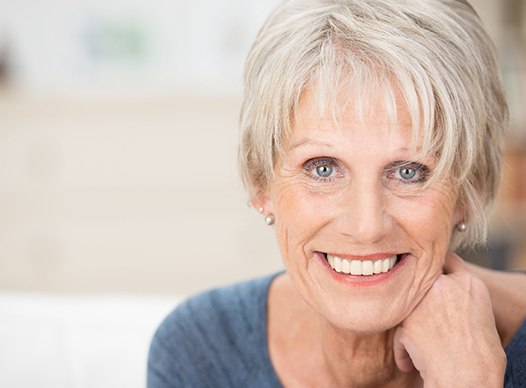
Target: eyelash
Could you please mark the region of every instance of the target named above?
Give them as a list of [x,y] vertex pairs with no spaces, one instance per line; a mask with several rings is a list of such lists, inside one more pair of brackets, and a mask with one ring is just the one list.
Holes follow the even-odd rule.
[[[430,171],[428,167],[418,162],[400,161],[396,161],[387,168],[387,178],[394,180],[406,185],[417,184],[427,181]],[[331,182],[338,177],[342,177],[341,170],[337,163],[334,159],[326,157],[321,157],[308,160],[304,165],[303,168],[307,177],[315,181],[324,183]],[[400,169],[404,168],[415,169],[415,179],[404,179],[401,177],[396,177],[395,175],[400,173]],[[313,172],[317,167],[327,166],[332,168],[331,176],[327,177],[316,175]]]
[[331,158],[327,158],[323,157],[321,158],[316,158],[310,160],[305,163],[303,168],[307,177],[317,182],[330,182],[336,177],[332,176],[328,177],[324,177],[316,175],[312,172],[319,167],[326,166],[330,167],[334,170],[332,172],[338,173],[338,164]]

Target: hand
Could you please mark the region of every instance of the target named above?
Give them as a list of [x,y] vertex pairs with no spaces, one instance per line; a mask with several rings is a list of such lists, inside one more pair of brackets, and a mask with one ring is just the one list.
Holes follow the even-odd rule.
[[502,388],[506,363],[505,355],[496,328],[489,293],[483,282],[469,272],[464,262],[453,253],[446,256],[443,274],[438,277],[431,288],[413,311],[397,328],[394,337],[394,353],[397,366],[402,371],[409,372],[416,368],[422,377],[425,387],[498,387]]

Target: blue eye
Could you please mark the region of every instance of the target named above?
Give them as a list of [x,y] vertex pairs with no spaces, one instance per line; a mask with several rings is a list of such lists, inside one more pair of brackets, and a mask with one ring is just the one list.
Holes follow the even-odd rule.
[[323,166],[318,166],[316,169],[316,173],[321,177],[326,178],[331,176],[333,170],[332,166],[328,165],[321,165]]
[[415,168],[404,167],[400,167],[399,172],[401,178],[408,180],[413,179],[417,172]]
[[404,184],[412,184],[425,182],[427,180],[429,173],[429,168],[426,166],[416,162],[399,161],[401,162],[395,162],[392,166],[388,175],[391,179],[395,179]]
[[322,157],[324,158],[318,158],[312,159],[306,162],[303,167],[306,175],[310,178],[316,181],[324,182],[328,182],[335,178],[339,175],[339,171],[338,166],[334,160],[331,158]]

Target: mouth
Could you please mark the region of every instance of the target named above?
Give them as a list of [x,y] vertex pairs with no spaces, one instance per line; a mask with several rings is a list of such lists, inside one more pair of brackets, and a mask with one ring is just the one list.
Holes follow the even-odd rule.
[[394,268],[408,253],[396,254],[381,259],[371,260],[345,259],[334,255],[320,252],[325,258],[329,265],[336,273],[347,274],[358,276],[369,276],[388,272]]

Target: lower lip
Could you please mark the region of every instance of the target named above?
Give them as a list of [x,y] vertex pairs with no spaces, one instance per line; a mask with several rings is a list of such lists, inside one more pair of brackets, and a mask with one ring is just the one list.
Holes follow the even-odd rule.
[[411,255],[403,255],[399,262],[396,263],[394,267],[385,273],[369,275],[353,275],[336,272],[328,263],[323,253],[315,252],[318,258],[329,274],[336,281],[354,286],[371,286],[388,281],[391,278],[404,267],[407,262],[407,258]]

